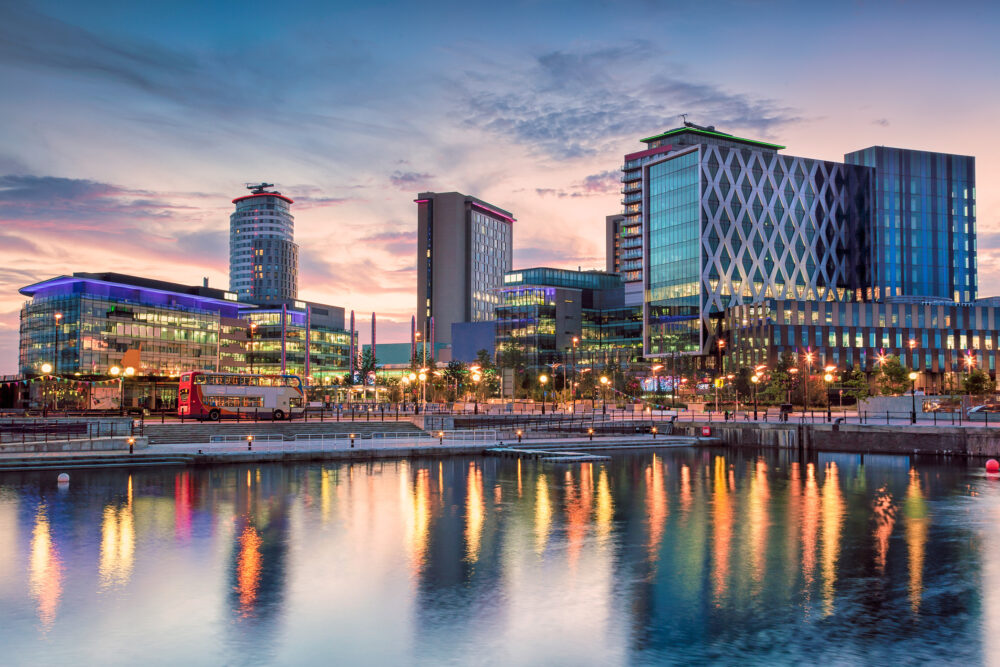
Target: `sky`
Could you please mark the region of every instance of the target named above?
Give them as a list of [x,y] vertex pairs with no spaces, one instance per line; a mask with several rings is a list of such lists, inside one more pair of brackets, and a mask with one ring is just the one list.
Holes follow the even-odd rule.
[[295,232],[300,248],[300,298],[356,309],[365,343],[369,313],[378,312],[380,342],[405,341],[416,300],[416,192],[458,190],[514,212],[514,266],[604,267],[604,216],[621,211],[619,173],[623,154],[642,149],[639,139],[680,125],[679,116],[735,134],[785,144],[787,154],[835,160],[858,148],[885,145],[976,156],[980,295],[1000,295],[1000,135],[993,126],[1000,114],[998,5],[962,2],[589,2],[417,3],[110,1],[81,3],[0,0],[0,318],[0,373],[16,373],[20,286],[76,271],[116,271],[184,283],[228,288],[228,216],[247,182],[267,181],[294,200]]

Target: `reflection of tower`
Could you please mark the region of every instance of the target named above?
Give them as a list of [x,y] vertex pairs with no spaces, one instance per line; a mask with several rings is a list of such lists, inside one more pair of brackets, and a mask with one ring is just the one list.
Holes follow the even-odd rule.
[[272,645],[270,639],[278,630],[277,625],[285,600],[289,535],[290,531],[288,493],[294,484],[291,471],[283,467],[264,466],[256,469],[240,469],[227,473],[236,477],[235,505],[238,515],[234,523],[232,552],[230,558],[230,570],[228,604],[235,622],[232,626],[240,629],[241,637],[260,647]]
[[438,508],[430,513],[429,529],[421,542],[423,566],[414,572],[418,578],[416,607],[420,616],[416,619],[415,633],[422,643],[436,644],[438,638],[452,638],[441,642],[442,647],[454,641],[455,618],[477,619],[492,625],[491,618],[504,613],[505,607],[497,602],[496,592],[502,589],[501,546],[503,541],[495,518],[494,494],[488,491],[497,479],[497,458],[473,462],[461,459],[448,459],[425,468],[417,467],[408,481],[418,495],[431,489],[431,506]]

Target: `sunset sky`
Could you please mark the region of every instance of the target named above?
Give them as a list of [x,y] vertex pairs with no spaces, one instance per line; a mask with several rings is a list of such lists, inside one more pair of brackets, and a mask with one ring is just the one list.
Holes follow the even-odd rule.
[[380,342],[404,341],[416,298],[416,192],[459,190],[514,212],[514,268],[537,265],[592,268],[604,266],[604,216],[621,210],[618,176],[623,154],[640,149],[638,139],[679,125],[678,113],[728,132],[785,144],[788,154],[842,161],[843,153],[876,144],[976,155],[981,296],[1000,294],[1000,165],[997,4],[953,2],[629,2],[366,3],[20,2],[0,1],[0,371],[16,373],[20,286],[73,271],[116,271],[192,284],[228,287],[228,215],[245,182],[265,180],[295,200],[296,238],[300,248],[300,297],[358,310],[364,343],[371,310],[379,314]]

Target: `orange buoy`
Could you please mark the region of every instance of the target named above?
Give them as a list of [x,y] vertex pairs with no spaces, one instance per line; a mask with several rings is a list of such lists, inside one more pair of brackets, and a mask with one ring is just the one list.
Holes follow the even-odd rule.
[[985,469],[987,473],[996,473],[1000,472],[1000,463],[995,459],[989,459],[985,465]]

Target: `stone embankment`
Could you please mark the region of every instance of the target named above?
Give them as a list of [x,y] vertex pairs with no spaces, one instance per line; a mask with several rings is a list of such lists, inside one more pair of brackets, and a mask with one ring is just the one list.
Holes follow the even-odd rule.
[[989,428],[980,426],[836,424],[806,424],[784,423],[696,421],[676,424],[673,432],[678,435],[701,435],[705,427],[726,445],[737,446],[785,448],[865,453],[958,455],[965,456],[1000,456],[1000,428]]

